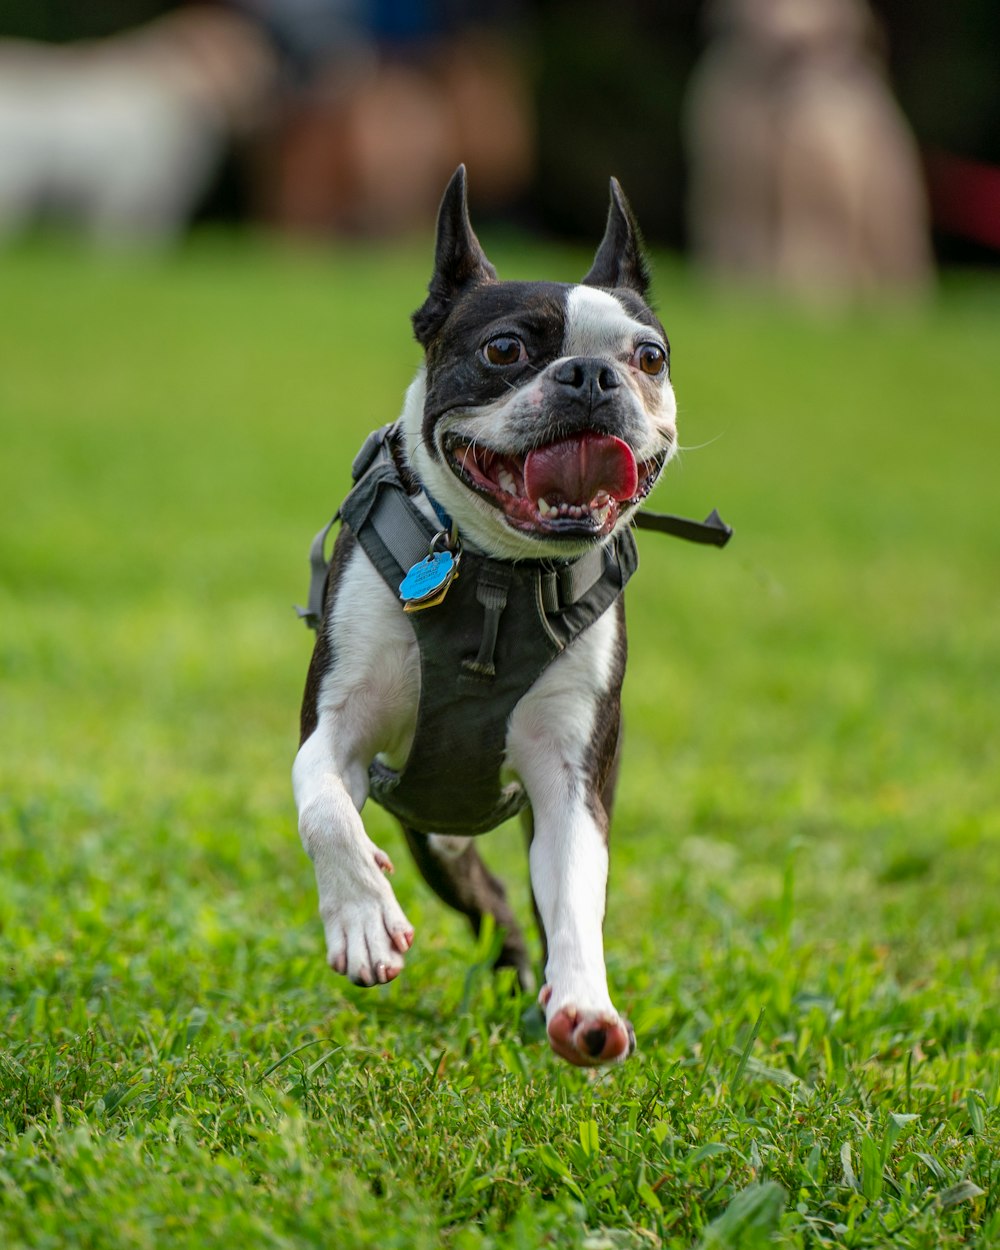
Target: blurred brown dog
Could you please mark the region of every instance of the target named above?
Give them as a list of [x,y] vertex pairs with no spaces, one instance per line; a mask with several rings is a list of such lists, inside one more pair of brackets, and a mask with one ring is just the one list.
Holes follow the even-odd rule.
[[904,117],[892,97],[878,53],[875,22],[865,0],[718,0],[710,14],[716,35],[692,82],[687,103],[686,134],[691,170],[689,220],[693,244],[706,265],[720,275],[758,280],[795,294],[826,300],[857,296],[881,290],[914,291],[926,286],[931,275],[927,206],[916,147]]

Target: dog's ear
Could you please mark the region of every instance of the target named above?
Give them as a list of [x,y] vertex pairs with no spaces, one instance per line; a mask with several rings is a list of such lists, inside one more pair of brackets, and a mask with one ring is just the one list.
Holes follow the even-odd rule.
[[648,294],[650,283],[649,269],[644,255],[641,235],[630,206],[617,180],[612,177],[610,181],[611,201],[605,233],[589,272],[582,280],[583,284],[608,288],[625,288],[635,292],[645,299]]
[[496,280],[496,271],[485,255],[471,225],[468,212],[466,168],[461,164],[452,177],[444,194],[438,214],[435,263],[427,300],[413,315],[412,319],[416,338],[425,348],[447,316],[455,296],[473,286]]

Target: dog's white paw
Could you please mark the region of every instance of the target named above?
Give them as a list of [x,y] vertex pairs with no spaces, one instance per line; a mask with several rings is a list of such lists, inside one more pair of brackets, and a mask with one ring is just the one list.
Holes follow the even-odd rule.
[[321,899],[320,910],[326,936],[328,965],[358,985],[369,986],[389,983],[403,968],[405,954],[413,943],[414,930],[399,905],[390,885],[376,869],[392,872],[392,864],[382,851],[375,851],[372,872],[345,872]]
[[545,984],[539,994],[539,1003],[546,1008],[546,1025],[550,1046],[560,1057],[577,1066],[593,1066],[622,1062],[636,1050],[636,1041],[633,1026],[609,1004],[604,1008],[579,1008],[569,1003],[556,1006],[552,1005],[552,988]]

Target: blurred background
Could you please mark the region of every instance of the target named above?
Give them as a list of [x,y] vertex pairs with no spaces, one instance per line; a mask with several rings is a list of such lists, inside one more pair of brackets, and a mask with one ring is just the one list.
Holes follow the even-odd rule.
[[379,238],[427,231],[446,178],[460,160],[468,163],[476,221],[506,221],[545,235],[592,238],[604,211],[608,172],[622,179],[651,243],[690,251],[712,271],[812,295],[849,295],[882,287],[918,290],[927,284],[935,261],[995,266],[1000,252],[1000,6],[989,0],[662,0],[354,0],[4,0],[0,5],[0,240],[55,222],[105,245],[162,244],[204,221],[248,223],[295,235]]

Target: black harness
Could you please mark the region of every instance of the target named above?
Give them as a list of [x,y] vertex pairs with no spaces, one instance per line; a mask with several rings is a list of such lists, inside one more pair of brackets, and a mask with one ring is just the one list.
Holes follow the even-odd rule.
[[[370,795],[405,825],[420,832],[476,834],[491,830],[524,807],[528,799],[520,783],[501,784],[508,721],[513,709],[555,657],[614,603],[638,565],[638,555],[632,534],[627,528],[606,544],[572,561],[537,560],[501,561],[469,550],[462,553],[459,571],[440,602],[410,615],[419,649],[420,693],[414,740],[402,771],[396,772],[377,759],[370,767]],[[298,611],[312,629],[320,629],[329,563],[325,555],[325,538],[338,518],[347,525],[394,595],[407,573],[431,551],[441,532],[414,503],[397,466],[402,431],[394,423],[370,434],[352,466],[354,485],[334,518],[314,539],[310,555],[312,575],[308,608]],[[722,547],[732,532],[714,512],[704,524],[656,516],[656,528]]]

